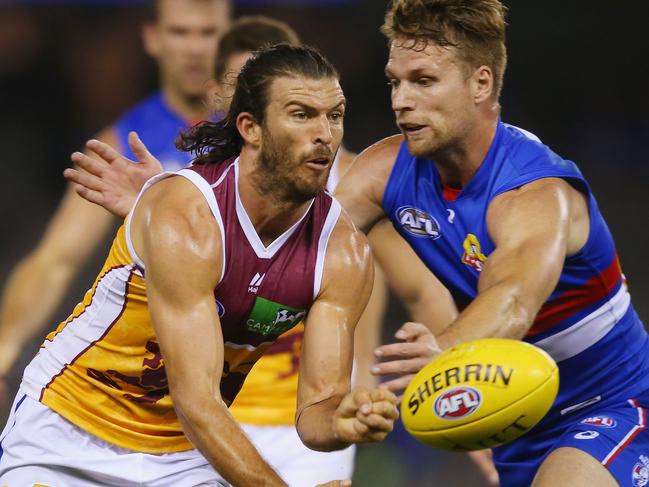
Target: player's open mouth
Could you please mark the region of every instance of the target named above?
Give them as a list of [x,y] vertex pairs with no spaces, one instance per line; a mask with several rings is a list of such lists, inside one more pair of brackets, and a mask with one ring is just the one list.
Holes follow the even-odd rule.
[[402,131],[405,135],[415,135],[417,134],[427,126],[423,125],[420,125],[408,123],[402,123],[398,125]]
[[329,165],[330,161],[330,158],[326,157],[319,157],[321,158],[317,158],[311,159],[306,161],[306,165],[313,169],[322,170],[326,169]]

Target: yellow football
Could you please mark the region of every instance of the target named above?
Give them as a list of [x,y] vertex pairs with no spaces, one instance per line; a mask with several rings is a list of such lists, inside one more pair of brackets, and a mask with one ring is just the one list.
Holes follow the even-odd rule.
[[406,388],[401,405],[402,420],[408,432],[413,436],[427,445],[448,450],[475,450],[494,447],[510,441],[522,435],[540,421],[550,408],[557,394],[559,383],[558,368],[553,359],[544,351],[530,344],[515,340],[490,338],[464,343],[443,352],[417,374]]

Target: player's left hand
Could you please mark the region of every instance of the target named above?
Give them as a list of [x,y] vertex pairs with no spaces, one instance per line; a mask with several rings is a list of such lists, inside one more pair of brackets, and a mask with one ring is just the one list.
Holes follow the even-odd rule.
[[392,431],[395,421],[398,417],[397,400],[396,396],[388,390],[356,388],[347,394],[342,400],[334,414],[334,429],[339,440],[346,443],[356,443],[377,442],[381,441]]
[[140,190],[146,181],[163,170],[161,163],[151,154],[135,132],[130,132],[128,138],[129,145],[137,158],[137,162],[128,159],[108,144],[94,139],[86,142],[86,150],[97,157],[92,157],[77,151],[70,156],[78,169],[69,168],[64,171],[64,175],[67,179],[76,184],[76,192],[83,198],[104,208],[119,217],[125,217],[131,209]]
[[330,481],[323,484],[319,484],[315,487],[351,487],[352,485],[352,481],[350,480],[336,480],[334,481]]
[[403,325],[394,335],[401,342],[380,346],[375,351],[376,358],[389,358],[390,360],[378,363],[371,368],[371,373],[378,376],[389,375],[398,375],[399,377],[383,383],[379,386],[396,393],[404,390],[415,374],[431,361],[434,357],[441,353],[441,349],[433,335],[424,324],[409,322]]

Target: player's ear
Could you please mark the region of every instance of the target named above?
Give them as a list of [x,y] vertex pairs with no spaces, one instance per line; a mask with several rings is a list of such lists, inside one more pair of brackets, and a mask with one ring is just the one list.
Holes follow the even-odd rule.
[[157,26],[152,22],[145,22],[142,27],[141,36],[142,34],[142,40],[145,52],[151,57],[156,58],[159,56],[160,46],[159,38],[157,30]]
[[261,145],[262,135],[261,127],[260,125],[252,114],[248,112],[242,112],[237,116],[236,123],[237,129],[245,143],[257,148]]
[[493,90],[493,71],[487,66],[483,65],[475,70],[470,80],[473,97],[476,104],[479,104],[487,100],[491,97]]

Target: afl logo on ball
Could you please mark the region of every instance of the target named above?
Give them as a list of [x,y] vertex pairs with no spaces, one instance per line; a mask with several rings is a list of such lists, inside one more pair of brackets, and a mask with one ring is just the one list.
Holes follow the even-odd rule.
[[436,400],[433,407],[437,416],[443,419],[450,420],[456,420],[467,417],[475,412],[480,406],[482,399],[481,395],[478,390],[470,387],[457,387],[449,390],[439,396]]
[[403,206],[399,208],[396,213],[397,218],[402,227],[409,233],[416,236],[436,239],[440,237],[440,226],[436,219],[423,211],[416,208]]

